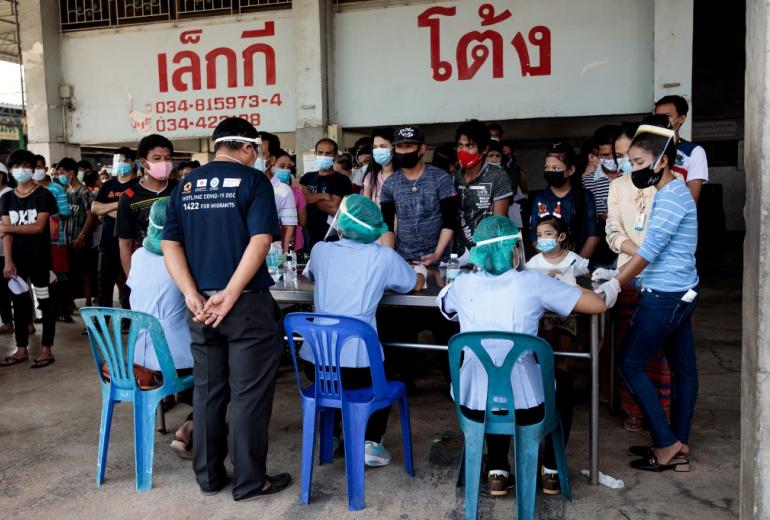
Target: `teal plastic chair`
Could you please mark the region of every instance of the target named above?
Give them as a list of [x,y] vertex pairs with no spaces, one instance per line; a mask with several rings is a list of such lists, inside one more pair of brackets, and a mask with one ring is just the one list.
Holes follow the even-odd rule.
[[[465,438],[463,459],[466,503],[466,519],[477,519],[477,513],[481,466],[485,434],[512,435],[515,446],[515,465],[517,508],[517,519],[534,519],[536,494],[538,478],[538,456],[540,443],[548,434],[552,435],[562,493],[566,500],[571,500],[567,466],[561,422],[555,406],[555,393],[553,351],[549,344],[541,338],[525,334],[489,331],[461,333],[452,337],[448,346],[450,372],[456,411]],[[513,391],[510,381],[514,363],[528,351],[533,351],[537,357],[543,382],[545,412],[542,422],[526,426],[516,424]],[[463,414],[460,405],[460,388],[459,377],[463,348],[471,350],[479,359],[487,372],[488,379],[486,412],[483,422],[474,421]],[[501,366],[495,365],[483,345],[487,340],[504,340],[513,346]]]
[[[190,388],[193,384],[192,376],[178,377],[160,322],[153,316],[142,312],[100,307],[80,308],[80,313],[87,328],[91,350],[100,380],[102,393],[102,407],[98,453],[96,483],[103,486],[114,403],[121,402],[134,402],[135,469],[137,490],[149,490],[152,486],[152,474],[156,409],[163,398]],[[141,390],[137,385],[134,377],[133,364],[136,340],[141,330],[150,335],[163,377],[163,383],[160,387],[149,390]],[[130,323],[129,334],[125,338],[121,333],[121,324],[125,319]],[[110,380],[106,381],[102,374],[102,361],[109,367]]]

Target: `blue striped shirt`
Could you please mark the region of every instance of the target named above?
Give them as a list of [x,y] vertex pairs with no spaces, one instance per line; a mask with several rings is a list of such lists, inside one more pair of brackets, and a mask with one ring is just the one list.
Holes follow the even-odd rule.
[[650,213],[648,229],[642,245],[636,252],[650,263],[641,276],[643,288],[664,292],[682,292],[695,287],[699,281],[696,268],[695,257],[698,230],[696,206],[688,188],[683,181],[673,180],[656,193]]

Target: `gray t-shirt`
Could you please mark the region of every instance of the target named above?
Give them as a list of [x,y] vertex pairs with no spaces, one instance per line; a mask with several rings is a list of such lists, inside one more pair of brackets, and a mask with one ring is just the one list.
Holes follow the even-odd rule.
[[493,215],[494,203],[513,196],[510,180],[506,173],[498,167],[489,165],[485,163],[476,179],[467,184],[462,170],[456,171],[454,182],[459,196],[460,214],[460,231],[455,238],[458,243],[468,249],[475,245],[472,238],[477,226],[484,218]]
[[[424,171],[417,181],[408,180],[401,169],[397,170],[384,182],[380,196],[380,203],[395,202],[397,223],[396,250],[407,261],[420,260],[422,256],[433,253],[437,245],[442,227],[442,216],[440,201],[456,195],[453,183],[449,174],[443,170],[427,163]],[[451,247],[447,247],[441,260],[448,259]]]

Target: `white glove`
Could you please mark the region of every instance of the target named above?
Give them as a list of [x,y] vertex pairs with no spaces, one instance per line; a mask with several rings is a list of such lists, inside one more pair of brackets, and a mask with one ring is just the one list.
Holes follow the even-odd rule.
[[582,258],[577,259],[573,266],[573,273],[575,277],[586,276],[589,272],[588,265],[590,260],[580,257]]
[[421,290],[426,290],[428,285],[427,281],[428,277],[428,272],[427,268],[423,265],[422,264],[418,264],[413,266],[414,271],[419,275],[423,276],[425,280],[425,282]]
[[602,280],[612,280],[617,274],[617,270],[608,269],[604,268],[598,268],[594,270],[592,275],[591,280],[595,282]]
[[616,278],[612,278],[598,287],[595,292],[604,298],[607,308],[612,308],[616,302],[621,289],[619,282]]

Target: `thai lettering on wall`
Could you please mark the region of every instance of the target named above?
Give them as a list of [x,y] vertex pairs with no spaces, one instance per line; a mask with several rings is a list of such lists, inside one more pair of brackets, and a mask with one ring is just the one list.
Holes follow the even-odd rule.
[[[441,82],[449,80],[455,71],[457,80],[469,80],[475,77],[480,68],[489,60],[492,65],[492,78],[504,78],[506,68],[517,65],[509,62],[508,44],[514,51],[522,76],[547,76],[551,74],[551,31],[547,26],[541,25],[534,26],[527,31],[527,41],[536,49],[537,59],[536,65],[532,64],[529,48],[522,32],[518,32],[508,41],[509,36],[499,33],[499,24],[513,16],[509,8],[497,13],[493,4],[485,3],[478,7],[479,24],[484,30],[474,30],[466,33],[460,37],[454,50],[454,64],[442,57],[441,39],[442,17],[455,17],[457,13],[457,6],[434,6],[423,11],[417,18],[417,25],[422,28],[428,28],[430,36],[430,62],[434,80]],[[445,49],[447,56],[452,56],[452,49]]]
[[[631,114],[649,110],[652,93],[653,33],[653,2],[634,0],[592,0],[586,3],[569,0],[448,0],[436,3],[343,11],[335,14],[335,88],[338,122],[345,127],[365,127],[384,124],[457,122],[474,117],[485,120],[613,114]],[[600,20],[634,20],[630,23],[604,23]]]
[[[231,116],[243,117],[256,126],[278,132],[293,131],[295,127],[294,90],[294,53],[293,24],[291,18],[253,15],[232,19],[219,17],[182,23],[179,27],[161,24],[123,30],[119,33],[100,31],[96,34],[67,33],[63,44],[64,70],[78,97],[70,139],[80,143],[133,140],[154,132],[162,133],[173,138],[208,138],[221,120]],[[97,81],[85,71],[88,62],[110,64],[110,56],[121,56],[121,60]]]

